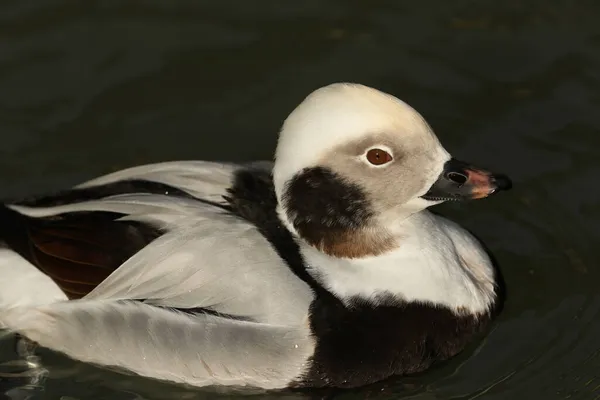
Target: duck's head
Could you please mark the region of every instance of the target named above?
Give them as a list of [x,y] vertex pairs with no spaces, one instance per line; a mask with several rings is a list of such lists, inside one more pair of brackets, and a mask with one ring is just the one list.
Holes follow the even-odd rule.
[[312,245],[328,254],[340,257],[361,257],[381,254],[398,246],[398,228],[404,219],[432,205],[448,200],[481,199],[511,186],[507,177],[495,174],[456,160],[446,151],[422,116],[407,104],[392,96],[371,88],[355,84],[333,84],[317,90],[308,96],[289,116],[284,123],[278,141],[274,171],[274,181],[280,216],[288,228]]

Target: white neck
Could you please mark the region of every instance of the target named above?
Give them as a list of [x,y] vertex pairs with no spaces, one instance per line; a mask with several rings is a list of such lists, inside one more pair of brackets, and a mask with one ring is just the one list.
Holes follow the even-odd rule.
[[398,248],[382,255],[357,259],[346,259],[331,257],[306,244],[301,244],[301,250],[311,273],[329,290],[341,299],[346,300],[356,296],[377,301],[377,295],[393,295],[404,301],[429,303],[447,307],[456,312],[466,312],[477,314],[488,311],[495,301],[495,287],[494,272],[491,261],[478,241],[465,230],[453,222],[423,210],[404,220],[398,228],[402,243]]

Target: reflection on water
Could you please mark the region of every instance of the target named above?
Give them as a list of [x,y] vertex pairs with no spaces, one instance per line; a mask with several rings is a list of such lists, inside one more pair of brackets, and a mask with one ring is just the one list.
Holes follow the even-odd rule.
[[[459,357],[423,375],[382,383],[362,390],[339,394],[341,398],[475,399],[589,399],[600,398],[600,258],[596,251],[600,237],[600,195],[596,189],[600,172],[600,25],[600,3],[585,0],[427,1],[418,2],[362,1],[242,2],[227,0],[210,2],[7,0],[0,3],[0,177],[3,197],[42,191],[73,184],[95,175],[134,164],[174,159],[245,160],[271,158],[279,125],[291,109],[310,91],[324,84],[344,80],[357,81],[396,94],[423,113],[453,155],[509,174],[515,181],[514,191],[478,203],[440,206],[437,210],[454,218],[479,235],[494,252],[508,284],[508,302],[492,333]],[[106,399],[199,399],[219,397],[213,392],[198,391],[97,369],[43,350],[44,384],[18,388],[29,378],[0,379],[5,398]],[[1,361],[15,360],[12,337],[0,340]],[[320,394],[278,393],[271,398],[290,399],[325,396]]]

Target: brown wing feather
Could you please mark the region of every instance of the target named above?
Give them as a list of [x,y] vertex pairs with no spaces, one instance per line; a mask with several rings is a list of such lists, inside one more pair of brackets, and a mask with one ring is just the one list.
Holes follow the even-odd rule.
[[118,221],[122,214],[102,212],[84,212],[65,214],[47,218],[28,218],[4,206],[0,211],[1,234],[7,245],[27,259],[54,280],[57,284],[71,299],[84,297],[125,261],[161,234],[158,230],[147,225],[130,221]]
[[33,250],[61,260],[69,261],[73,263],[84,264],[103,269],[112,270],[115,264],[121,261],[117,250],[108,248],[93,242],[90,242],[89,237],[82,233],[80,238],[65,238],[59,229],[39,229],[35,228],[29,230],[29,237],[34,248]]

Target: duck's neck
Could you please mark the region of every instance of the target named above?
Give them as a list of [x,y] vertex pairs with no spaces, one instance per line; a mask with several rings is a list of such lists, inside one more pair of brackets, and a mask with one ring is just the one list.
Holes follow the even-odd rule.
[[301,241],[301,250],[309,271],[326,289],[343,301],[360,298],[374,302],[393,299],[403,302],[427,303],[437,306],[444,306],[457,313],[481,314],[491,310],[496,298],[495,274],[490,260],[478,241],[462,228],[448,220],[425,211],[415,214],[404,220],[394,231],[400,245],[392,250],[376,256],[353,258],[341,258],[325,254],[307,243]]

